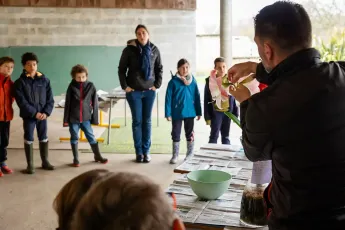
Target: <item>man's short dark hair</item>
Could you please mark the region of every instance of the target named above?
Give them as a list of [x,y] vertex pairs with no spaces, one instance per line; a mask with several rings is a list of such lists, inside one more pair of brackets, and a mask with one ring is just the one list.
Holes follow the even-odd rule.
[[37,55],[33,53],[29,52],[26,52],[28,53],[23,54],[21,60],[21,62],[23,66],[26,65],[27,62],[30,61],[36,61],[37,63],[39,62],[38,59]]
[[299,48],[310,48],[312,41],[312,27],[310,19],[308,14],[302,5],[288,1],[278,1],[271,5],[267,6],[260,10],[258,14],[254,17],[255,31],[255,36],[258,36],[259,38],[263,38],[272,40],[280,49],[285,50],[289,50]]
[[13,63],[14,65],[14,59],[10,57],[6,56],[5,57],[1,57],[0,60],[0,66],[6,63]]
[[215,67],[217,63],[224,63],[225,62],[225,58],[221,57],[217,57],[214,61],[214,65]]
[[73,67],[72,68],[71,73],[71,77],[74,79],[77,73],[85,73],[87,77],[88,75],[88,71],[86,67],[80,64],[77,65]]

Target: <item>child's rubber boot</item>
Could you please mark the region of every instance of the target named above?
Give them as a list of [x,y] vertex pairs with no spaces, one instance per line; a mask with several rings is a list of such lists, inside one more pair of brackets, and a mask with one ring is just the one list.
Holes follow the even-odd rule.
[[33,144],[24,143],[24,147],[25,153],[27,164],[27,168],[25,172],[25,173],[30,174],[34,174],[35,172],[34,166],[33,163],[34,163],[33,160]]
[[100,163],[104,164],[108,163],[108,159],[102,157],[100,152],[98,143],[94,143],[96,144],[90,144],[92,151],[94,154],[94,159],[96,162],[100,162]]
[[170,164],[176,164],[178,162],[179,152],[180,142],[173,142],[173,150],[172,157],[170,161]]
[[188,141],[187,144],[187,151],[186,158],[183,160],[186,161],[193,157],[194,149],[194,141]]
[[79,155],[78,152],[78,143],[74,144],[71,144],[72,151],[73,155],[73,162],[72,166],[75,167],[79,167],[80,165],[78,155]]
[[42,168],[46,170],[53,170],[56,168],[53,165],[52,166],[48,160],[48,152],[49,150],[48,145],[48,141],[46,142],[39,142],[40,158],[41,156],[42,164]]

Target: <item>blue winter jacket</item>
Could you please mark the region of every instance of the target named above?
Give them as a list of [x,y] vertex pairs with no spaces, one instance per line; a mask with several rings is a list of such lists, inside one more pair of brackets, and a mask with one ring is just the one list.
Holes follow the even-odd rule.
[[49,79],[45,77],[46,76],[38,71],[34,78],[29,77],[28,78],[24,70],[20,77],[16,80],[14,84],[15,94],[16,103],[17,103],[20,110],[20,117],[25,118],[23,119],[30,118],[34,118],[38,112],[44,113],[48,116],[50,116],[54,107],[54,100],[52,90]]
[[194,77],[192,81],[189,85],[185,85],[181,79],[176,76],[172,76],[174,77],[169,81],[166,93],[165,104],[165,117],[170,117],[174,120],[181,120],[187,118],[193,118],[197,116],[201,116],[202,115],[200,98],[200,94],[198,88],[197,83]]

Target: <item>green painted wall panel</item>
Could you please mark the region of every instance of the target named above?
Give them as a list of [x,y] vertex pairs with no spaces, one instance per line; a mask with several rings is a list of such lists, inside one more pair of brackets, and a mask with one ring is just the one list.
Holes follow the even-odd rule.
[[117,71],[119,60],[124,47],[96,46],[37,46],[35,47],[12,47],[0,48],[0,56],[10,56],[15,59],[15,69],[12,77],[14,80],[18,78],[22,72],[21,57],[25,52],[34,52],[39,58],[38,70],[42,72],[50,79],[53,89],[54,95],[60,95],[66,92],[67,87],[71,80],[70,71],[73,66],[77,64],[83,64],[89,69],[89,80],[93,82],[96,85],[97,89],[110,90],[120,85],[119,82]]

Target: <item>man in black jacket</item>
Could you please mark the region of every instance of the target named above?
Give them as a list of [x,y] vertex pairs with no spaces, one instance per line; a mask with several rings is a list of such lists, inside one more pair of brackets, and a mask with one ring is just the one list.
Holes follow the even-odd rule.
[[251,161],[272,160],[272,181],[265,193],[268,209],[269,228],[273,230],[326,229],[332,230],[345,229],[345,146],[344,142],[345,132],[345,77],[345,62],[337,62],[325,63],[321,62],[319,52],[311,47],[312,37],[311,23],[308,15],[301,5],[289,2],[280,1],[266,7],[261,10],[255,18],[255,39],[262,62],[258,64],[250,62],[238,64],[229,69],[228,73],[233,82],[237,82],[241,78],[255,72],[258,81],[270,85],[260,93],[251,96],[249,90],[243,86],[233,88],[229,91],[241,104],[241,120],[243,144],[246,155]]

